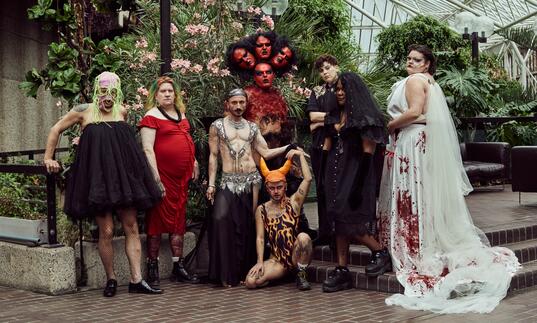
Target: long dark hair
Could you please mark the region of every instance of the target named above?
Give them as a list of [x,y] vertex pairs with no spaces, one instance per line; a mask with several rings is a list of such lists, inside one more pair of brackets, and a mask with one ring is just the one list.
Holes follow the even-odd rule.
[[420,52],[429,63],[428,73],[432,75],[436,72],[436,66],[437,62],[435,57],[432,51],[428,46],[419,44],[413,44],[408,47],[408,52],[415,51]]

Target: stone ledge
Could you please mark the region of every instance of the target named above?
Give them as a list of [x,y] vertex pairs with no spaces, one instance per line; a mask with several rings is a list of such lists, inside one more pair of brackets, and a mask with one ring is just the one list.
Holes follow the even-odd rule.
[[[99,255],[97,242],[83,241],[83,253],[87,276],[86,289],[98,289],[103,288],[106,282],[106,275]],[[114,259],[114,269],[116,276],[119,285],[127,285],[130,280],[130,270],[128,260],[125,251],[125,237],[115,237],[113,241]],[[161,280],[169,278],[171,275],[172,267],[171,252],[167,233],[162,235],[159,259],[159,271]],[[184,239],[183,254],[186,255],[195,247],[196,241],[196,235],[192,232],[186,232]],[[142,273],[142,277],[146,278],[146,238],[145,234],[140,235],[142,250],[141,265]],[[80,260],[80,245],[78,241],[74,247],[77,266],[79,268]],[[77,267],[77,275],[81,271]]]
[[47,248],[41,247],[31,247],[0,241],[0,285],[5,286],[53,295],[63,294],[73,292],[77,290],[74,256],[74,250],[70,247]]

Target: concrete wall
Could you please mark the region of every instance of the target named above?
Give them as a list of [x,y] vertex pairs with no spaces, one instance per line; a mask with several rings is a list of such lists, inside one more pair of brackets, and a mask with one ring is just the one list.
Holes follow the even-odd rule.
[[28,20],[26,10],[36,2],[32,0],[20,0],[18,1],[2,1],[0,7],[0,152],[5,151],[36,149],[44,148],[47,134],[49,129],[57,120],[61,113],[54,103],[58,102],[47,92],[41,90],[37,99],[25,97],[18,87],[19,82],[23,80],[27,71],[34,67],[38,69],[42,68],[47,62],[47,52],[48,46],[54,39],[54,33],[43,31],[38,24]]

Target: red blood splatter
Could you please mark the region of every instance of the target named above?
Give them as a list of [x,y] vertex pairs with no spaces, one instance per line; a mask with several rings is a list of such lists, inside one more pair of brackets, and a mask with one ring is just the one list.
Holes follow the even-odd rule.
[[400,228],[400,232],[398,232],[403,238],[406,244],[408,250],[411,256],[416,256],[419,251],[419,227],[418,218],[417,214],[413,214],[412,209],[412,200],[410,195],[408,191],[404,191],[402,192],[398,190],[397,193],[397,210],[400,220],[401,218]]
[[400,165],[400,174],[407,173],[408,173],[409,167],[409,158],[405,156],[401,156],[399,157]]
[[416,143],[416,147],[423,153],[425,153],[426,145],[426,135],[424,131],[421,131],[419,135],[418,140]]

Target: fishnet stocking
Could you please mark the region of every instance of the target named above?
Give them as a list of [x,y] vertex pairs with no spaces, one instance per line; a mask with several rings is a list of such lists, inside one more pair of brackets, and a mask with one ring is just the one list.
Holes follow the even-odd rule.
[[170,242],[170,246],[173,258],[174,257],[182,257],[183,255],[183,245],[184,237],[183,235],[175,234],[170,234],[169,240]]
[[159,251],[161,240],[161,236],[159,235],[148,235],[147,238],[147,257],[151,260],[155,260],[157,259],[159,255]]

